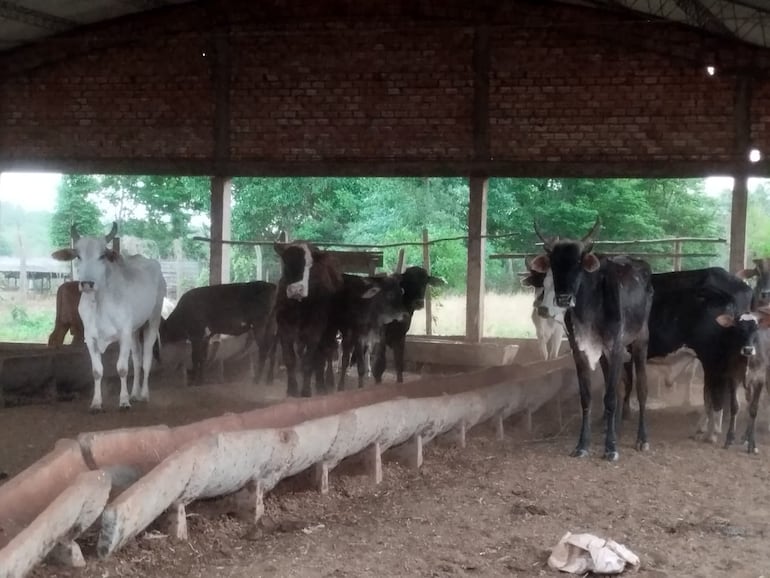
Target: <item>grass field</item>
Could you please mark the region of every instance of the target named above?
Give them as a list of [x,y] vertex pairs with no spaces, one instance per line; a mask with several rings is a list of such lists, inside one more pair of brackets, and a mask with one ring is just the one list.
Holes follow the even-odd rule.
[[[21,295],[15,291],[1,291],[0,296],[0,341],[12,341],[45,343],[52,329],[55,316],[55,294],[43,295],[30,293],[25,301],[21,299]],[[532,297],[531,293],[511,294],[487,293],[485,299],[485,314],[484,335],[490,337],[534,337],[535,333],[530,317],[532,309]],[[433,335],[463,335],[465,325],[465,295],[450,295],[434,299],[432,305]],[[425,334],[425,310],[415,312],[410,333]]]

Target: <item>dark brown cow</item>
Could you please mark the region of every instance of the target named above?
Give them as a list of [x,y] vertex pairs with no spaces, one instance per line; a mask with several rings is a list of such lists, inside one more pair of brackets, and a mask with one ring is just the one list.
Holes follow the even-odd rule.
[[[317,392],[325,392],[333,386],[333,379],[327,384],[324,374],[326,362],[333,354],[336,343],[337,327],[331,322],[335,297],[344,284],[335,258],[306,242],[297,241],[287,244],[277,243],[273,246],[281,259],[282,269],[276,300],[276,318],[279,340],[287,375],[287,396],[312,396],[311,375],[315,371]],[[302,376],[302,391],[297,390],[296,366],[298,354],[301,362]]]
[[[274,326],[274,307],[277,288],[275,284],[259,281],[217,285],[194,288],[183,294],[169,317],[161,322],[160,331],[161,344],[187,340],[191,341],[193,384],[202,384],[204,366],[207,359],[209,340],[213,334],[236,335],[251,332],[259,351],[259,361],[255,371],[255,383],[260,380],[265,361],[273,346]],[[272,380],[272,363],[267,378]]]
[[363,387],[366,368],[366,360],[369,355],[375,355],[384,347],[385,325],[391,322],[402,322],[412,315],[407,309],[403,299],[404,291],[401,285],[401,275],[396,274],[377,277],[364,277],[345,274],[343,278],[343,289],[336,295],[333,321],[342,335],[342,354],[340,360],[338,389],[344,389],[346,374],[353,354],[357,366],[359,387]]
[[428,286],[437,286],[445,284],[444,280],[438,277],[432,276],[423,268],[418,266],[413,266],[406,269],[400,276],[400,283],[403,290],[403,303],[408,315],[402,320],[392,321],[385,326],[384,342],[382,347],[378,348],[374,359],[372,371],[376,382],[380,383],[386,367],[386,346],[392,347],[398,383],[403,382],[404,358],[406,336],[410,327],[412,316],[415,310],[421,310],[425,305],[425,296]]
[[68,281],[59,286],[56,297],[56,314],[54,328],[48,339],[48,347],[58,347],[63,345],[68,330],[72,335],[72,344],[79,344],[84,343],[84,330],[82,321],[78,312],[78,307],[81,295],[77,281]]

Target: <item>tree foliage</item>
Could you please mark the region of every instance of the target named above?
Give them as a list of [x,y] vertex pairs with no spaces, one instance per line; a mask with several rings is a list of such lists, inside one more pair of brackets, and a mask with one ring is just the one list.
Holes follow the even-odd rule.
[[[292,239],[305,239],[331,243],[360,244],[419,243],[426,228],[431,239],[467,235],[468,184],[466,179],[450,178],[237,178],[233,180],[232,238],[238,240],[274,240],[280,231],[286,231]],[[724,202],[704,194],[702,181],[663,179],[490,179],[488,199],[488,234],[506,236],[488,240],[487,253],[506,251],[526,253],[538,251],[533,223],[536,219],[545,234],[578,237],[584,235],[599,214],[603,223],[600,240],[625,240],[680,236],[718,237],[727,234]],[[76,217],[86,230],[86,216],[101,231],[98,206],[102,208],[107,222],[115,218],[121,222],[121,233],[156,240],[161,256],[171,256],[171,240],[185,238],[185,253],[207,261],[208,246],[188,240],[196,231],[191,222],[209,212],[209,180],[186,177],[97,176],[66,178],[62,185],[55,223],[57,242],[68,237],[69,223]],[[455,240],[430,245],[431,269],[448,280],[450,289],[464,290],[467,241]],[[517,283],[513,272],[523,270],[523,259],[510,264],[497,260],[486,261],[488,285],[493,288],[513,288]],[[233,247],[231,252],[233,280],[254,279],[256,251],[251,247]],[[278,273],[277,258],[269,245],[262,250],[263,265],[273,280]],[[406,265],[424,262],[420,245],[405,248]],[[765,205],[756,210],[756,229],[770,230],[760,218],[770,207],[770,196],[763,192]],[[395,265],[399,248],[384,249],[384,267],[390,271]],[[621,249],[651,252],[672,251],[670,245]],[[670,269],[671,258],[650,260],[656,270]],[[714,252],[715,246],[690,244],[685,250]],[[685,267],[709,265],[709,259],[685,260]],[[765,246],[770,250],[770,233]]]
[[97,177],[89,175],[71,175],[64,176],[60,184],[50,230],[50,239],[53,247],[68,247],[70,243],[71,225],[76,224],[80,234],[97,234],[101,232],[101,212],[94,199],[101,193]]

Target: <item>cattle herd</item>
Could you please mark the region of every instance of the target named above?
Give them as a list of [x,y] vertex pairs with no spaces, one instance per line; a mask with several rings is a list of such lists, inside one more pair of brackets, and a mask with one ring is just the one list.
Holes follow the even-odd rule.
[[[274,243],[283,271],[277,284],[259,281],[202,287],[187,291],[167,319],[160,315],[166,289],[158,262],[139,256],[122,257],[106,247],[116,232],[116,225],[106,237],[81,237],[72,227],[73,247],[54,252],[55,259],[76,260],[79,281],[62,284],[57,294],[57,318],[48,345],[60,345],[69,330],[75,342],[85,342],[92,362],[94,381],[93,411],[101,410],[102,353],[111,342],[119,342],[117,368],[121,383],[120,408],[130,408],[130,400],[149,400],[148,378],[153,356],[162,360],[162,344],[184,341],[191,343],[193,383],[201,384],[210,336],[250,334],[259,352],[254,381],[272,381],[276,352],[280,349],[286,371],[288,396],[305,396],[345,389],[348,366],[355,363],[361,388],[368,370],[379,384],[386,366],[386,348],[392,348],[398,382],[403,382],[405,340],[414,311],[423,307],[428,287],[444,283],[418,266],[390,275],[360,276],[342,273],[333,255],[307,242]],[[646,360],[665,356],[689,347],[704,369],[704,414],[695,435],[714,443],[722,430],[722,409],[730,409],[725,447],[735,442],[739,389],[744,385],[750,419],[743,439],[750,452],[756,451],[755,420],[770,358],[770,260],[756,259],[754,268],[731,274],[719,267],[655,274],[643,259],[595,254],[592,244],[601,224],[598,218],[593,228],[580,240],[543,235],[535,222],[535,232],[543,242],[543,253],[526,262],[528,273],[522,283],[535,289],[532,318],[544,358],[556,358],[566,332],[578,376],[582,421],[574,457],[588,456],[591,434],[591,371],[600,366],[605,382],[603,425],[605,459],[618,460],[617,431],[621,419],[628,417],[630,397],[635,384],[639,408],[636,448],[643,451],[649,448],[646,420]],[[130,397],[126,386],[129,355],[135,369]],[[621,382],[625,382],[622,406],[618,403]],[[756,277],[755,290],[745,282]],[[332,367],[339,359],[337,376]]]
[[[414,311],[424,306],[426,289],[444,283],[420,267],[409,267],[402,273],[364,277],[342,273],[333,255],[305,242],[275,243],[275,249],[281,260],[282,272],[278,285],[261,281],[200,287],[186,292],[166,319],[160,314],[167,289],[157,261],[139,256],[120,256],[107,246],[117,232],[116,223],[106,237],[81,237],[72,225],[73,247],[54,251],[53,257],[60,260],[77,260],[78,281],[64,283],[58,288],[55,326],[49,338],[49,346],[60,346],[69,330],[75,343],[86,343],[95,380],[91,411],[102,411],[101,383],[103,372],[101,357],[109,343],[119,343],[117,370],[121,382],[120,409],[129,409],[131,401],[149,400],[148,380],[153,356],[161,361],[163,344],[186,341],[191,345],[192,383],[201,384],[210,338],[216,334],[241,335],[248,332],[255,343],[259,358],[254,372],[255,382],[273,380],[275,355],[279,345],[287,375],[288,396],[311,396],[313,392],[324,393],[345,388],[347,367],[355,360],[358,372],[358,386],[362,388],[367,370],[371,369],[376,382],[381,382],[386,364],[386,346],[393,350],[398,382],[403,381],[405,339]],[[134,366],[133,385],[129,396],[127,382],[129,356]],[[331,368],[341,346],[342,350],[337,377]],[[300,362],[301,390],[296,373]]]

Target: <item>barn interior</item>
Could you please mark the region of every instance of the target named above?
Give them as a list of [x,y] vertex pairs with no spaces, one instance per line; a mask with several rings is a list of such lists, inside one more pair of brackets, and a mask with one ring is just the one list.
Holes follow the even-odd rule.
[[[484,365],[503,366],[537,360],[534,344],[510,340],[490,346],[483,334],[488,181],[497,177],[733,177],[729,271],[745,267],[748,178],[768,176],[770,143],[769,7],[759,0],[622,0],[405,3],[332,1],[302,2],[85,0],[65,3],[43,0],[0,2],[0,171],[53,171],[62,173],[192,175],[211,178],[210,285],[229,279],[231,179],[240,176],[454,176],[468,179],[467,301],[465,334],[422,355],[447,367],[468,349],[474,358],[494,357]],[[2,468],[14,476],[44,454],[59,438],[124,426],[182,425],[197,420],[279,401],[278,387],[266,397],[248,388],[220,390],[184,401],[160,391],[156,409],[117,419],[113,413],[85,417],[84,408],[64,405],[53,419],[47,406],[5,409],[2,421],[16,440],[35,423],[50,420],[51,428],[24,448],[5,441]],[[2,372],[5,388],[24,389],[27,366],[59,368],[45,371],[88,373],[88,358],[68,351],[54,356],[42,350],[19,356],[10,344]],[[563,403],[577,410],[574,381],[569,392],[543,406],[543,418],[557,434],[570,423],[553,422]],[[737,522],[719,522],[720,511],[710,511],[713,534],[724,537]],[[654,564],[675,575],[678,566],[659,553]],[[747,535],[760,536],[760,523],[754,520],[739,527]],[[516,413],[522,428],[532,427],[533,412]],[[699,459],[710,459],[710,451],[697,449]],[[474,560],[491,573],[498,567]],[[557,366],[543,367],[545,376]]]

